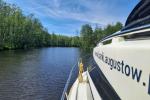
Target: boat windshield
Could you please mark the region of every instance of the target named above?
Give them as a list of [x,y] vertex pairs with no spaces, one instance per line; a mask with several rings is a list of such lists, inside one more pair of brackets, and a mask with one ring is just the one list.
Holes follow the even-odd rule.
[[124,30],[128,30],[129,29],[138,27],[150,24],[150,0],[141,0],[133,10],[128,17],[124,28],[122,29]]

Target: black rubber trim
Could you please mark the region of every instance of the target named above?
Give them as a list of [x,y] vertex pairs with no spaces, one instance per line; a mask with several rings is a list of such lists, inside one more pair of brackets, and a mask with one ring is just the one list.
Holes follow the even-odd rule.
[[100,69],[96,63],[95,64],[94,66],[97,68],[95,68],[89,73],[92,80],[95,86],[96,87],[99,94],[103,100],[121,100],[119,96],[110,84]]
[[141,26],[146,25],[150,23],[150,0],[141,0],[135,7],[130,14],[127,19],[126,24],[125,22],[125,27],[122,29],[125,30]]

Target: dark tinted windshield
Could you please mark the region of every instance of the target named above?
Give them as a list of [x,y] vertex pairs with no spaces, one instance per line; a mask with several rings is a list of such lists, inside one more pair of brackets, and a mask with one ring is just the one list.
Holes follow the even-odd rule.
[[122,29],[125,30],[141,26],[145,25],[150,24],[150,0],[141,0],[139,3],[133,10],[129,16],[127,20],[124,28]]

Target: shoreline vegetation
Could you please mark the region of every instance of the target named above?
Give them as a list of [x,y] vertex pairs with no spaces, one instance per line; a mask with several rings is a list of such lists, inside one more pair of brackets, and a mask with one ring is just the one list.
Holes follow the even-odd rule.
[[54,33],[52,33],[50,34],[47,29],[43,27],[42,23],[36,18],[35,18],[33,14],[26,16],[22,13],[22,10],[15,5],[9,4],[5,2],[2,0],[0,0],[0,50],[4,50],[21,49],[35,48],[42,47],[79,47],[85,50],[92,50],[95,45],[96,47],[96,45],[100,39],[121,29],[124,26],[119,22],[118,22],[115,24],[110,24],[108,25],[104,28],[97,27],[94,29],[92,29],[91,25],[87,24],[86,24],[81,27],[80,36],[76,36],[68,37],[70,36],[57,35]]

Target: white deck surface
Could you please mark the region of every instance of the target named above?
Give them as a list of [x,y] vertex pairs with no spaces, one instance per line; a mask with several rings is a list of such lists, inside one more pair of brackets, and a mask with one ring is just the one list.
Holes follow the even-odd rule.
[[[68,100],[94,100],[93,97],[93,96],[90,86],[87,76],[87,74],[85,71],[83,74],[83,81],[85,82],[79,83],[78,79],[76,80],[72,87],[68,96]],[[97,100],[99,100],[98,98]]]
[[90,88],[89,84],[86,82],[82,83],[79,83],[78,87],[77,100],[93,100]]

